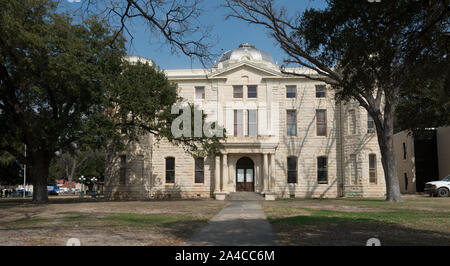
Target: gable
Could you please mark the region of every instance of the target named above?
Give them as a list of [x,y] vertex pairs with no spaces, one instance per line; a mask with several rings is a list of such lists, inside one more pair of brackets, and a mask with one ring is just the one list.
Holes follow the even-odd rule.
[[210,78],[233,78],[245,76],[252,77],[280,77],[280,73],[274,70],[252,64],[247,62],[243,62],[221,70],[211,75]]

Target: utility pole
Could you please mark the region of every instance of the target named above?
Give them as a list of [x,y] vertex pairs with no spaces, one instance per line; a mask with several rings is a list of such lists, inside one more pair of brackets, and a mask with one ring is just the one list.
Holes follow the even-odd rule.
[[27,147],[25,143],[25,150],[24,154],[25,158],[24,171],[24,176],[23,191],[23,198],[25,198],[26,194],[26,187],[25,189],[26,183],[26,157]]

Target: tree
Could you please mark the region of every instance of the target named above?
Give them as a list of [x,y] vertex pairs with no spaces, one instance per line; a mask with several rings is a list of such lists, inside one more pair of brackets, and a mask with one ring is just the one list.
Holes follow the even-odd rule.
[[69,191],[71,191],[71,186],[72,182],[76,176],[96,176],[99,180],[103,179],[104,169],[104,152],[101,150],[94,150],[87,148],[78,148],[70,152],[69,151],[57,154],[51,166],[54,166],[54,171],[53,175],[56,175],[59,179],[62,177],[68,181],[69,187]]
[[413,70],[418,68],[425,73],[429,72],[430,60],[448,60],[448,56],[439,53],[437,47],[446,40],[442,33],[449,30],[449,7],[446,0],[422,1],[383,1],[378,4],[363,0],[329,0],[326,8],[322,10],[310,9],[292,19],[285,8],[277,8],[272,0],[227,0],[225,5],[232,12],[227,16],[265,27],[288,56],[284,64],[306,67],[315,71],[318,75],[311,75],[284,70],[284,74],[304,77],[329,83],[336,91],[338,99],[344,100],[355,99],[374,118],[385,176],[388,201],[401,201],[393,147],[394,119],[400,90],[407,87],[410,81],[415,79]]
[[[124,38],[109,29],[105,21],[91,18],[80,24],[74,24],[70,17],[56,12],[56,3],[50,0],[20,1],[7,0],[0,3],[0,137],[0,151],[6,151],[12,155],[21,163],[26,163],[33,186],[33,202],[39,203],[48,201],[46,184],[50,164],[57,152],[66,152],[85,145],[93,149],[103,148],[110,144],[121,149],[131,142],[137,141],[139,134],[150,133],[167,138],[175,143],[208,148],[215,147],[212,143],[218,139],[197,138],[193,139],[173,139],[168,129],[175,116],[169,115],[170,107],[179,99],[176,91],[162,72],[147,64],[130,65],[125,59]],[[27,158],[13,144],[22,143],[27,145]],[[142,78],[124,83],[123,76]]]
[[211,33],[211,27],[200,22],[199,18],[203,11],[201,5],[204,0],[107,0],[91,0],[85,1],[80,9],[82,14],[91,14],[102,15],[109,21],[111,25],[118,25],[117,35],[125,31],[133,39],[133,35],[129,30],[129,26],[134,22],[141,23],[145,23],[148,27],[152,41],[158,40],[165,44],[175,53],[180,52],[192,58],[196,58],[204,65],[212,63],[215,56],[211,54],[210,50],[214,43]]
[[[401,89],[399,95],[399,103],[396,116],[396,131],[409,130],[419,133],[423,133],[425,129],[449,126],[450,122],[450,60],[434,60],[421,66],[426,65],[427,70],[420,68],[414,69],[416,79],[410,79],[407,86]],[[447,44],[443,43],[446,47],[442,46],[441,54],[448,54],[448,51],[450,38],[447,38]],[[414,119],[411,119],[411,114],[414,114]]]
[[19,162],[12,156],[9,153],[5,152],[1,152],[0,155],[0,185],[15,185],[19,183],[23,182],[23,166],[19,164]]
[[[70,17],[55,12],[56,6],[54,2],[45,0],[31,1],[2,1],[0,5],[1,14],[0,19],[0,110],[1,138],[5,140],[0,149],[7,151],[27,166],[33,186],[33,202],[47,202],[47,193],[46,184],[50,162],[56,151],[63,150],[76,140],[86,134],[85,128],[90,116],[102,114],[102,110],[105,72],[120,72],[120,59],[124,54],[123,44],[115,45],[110,42],[112,35],[102,23],[94,20],[87,21],[85,25],[72,25]],[[10,143],[20,142],[26,144],[28,156],[24,157],[22,152],[17,150]]]

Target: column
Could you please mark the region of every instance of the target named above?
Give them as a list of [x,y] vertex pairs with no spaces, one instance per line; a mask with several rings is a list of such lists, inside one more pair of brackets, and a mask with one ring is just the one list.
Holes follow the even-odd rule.
[[265,153],[263,155],[263,172],[264,190],[263,188],[264,193],[269,191],[268,188],[268,174],[269,176],[268,169],[268,155],[269,154]]
[[227,154],[225,153],[223,153],[223,162],[222,169],[223,173],[222,178],[223,178],[222,182],[223,184],[222,191],[227,190],[228,190],[229,177],[228,174],[228,167]]
[[274,191],[275,177],[275,153],[271,153],[270,156],[271,163],[270,164],[270,170],[269,185],[269,189],[272,193]]
[[221,175],[220,168],[220,156],[216,156],[215,169],[215,188],[214,192],[220,192],[220,173]]

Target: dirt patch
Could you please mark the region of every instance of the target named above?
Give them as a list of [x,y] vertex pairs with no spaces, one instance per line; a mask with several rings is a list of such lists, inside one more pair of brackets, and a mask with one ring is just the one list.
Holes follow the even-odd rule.
[[157,201],[127,201],[113,202],[109,201],[87,202],[55,202],[44,205],[36,205],[26,202],[0,202],[0,245],[66,245],[68,238],[79,238],[82,245],[182,245],[190,236],[223,208],[228,202],[206,199],[204,200],[179,200]]

